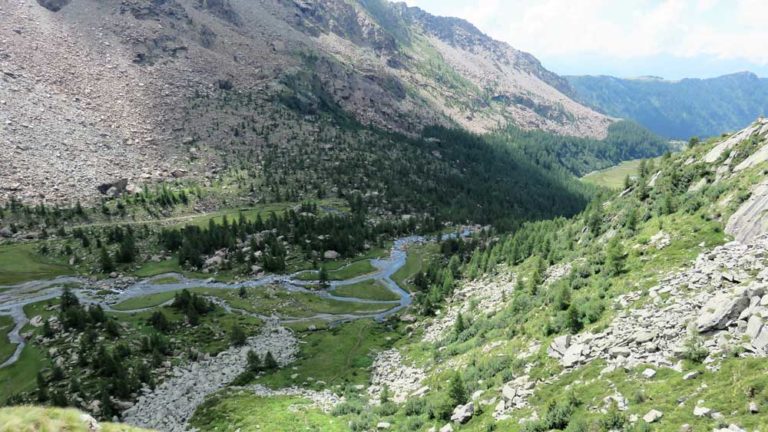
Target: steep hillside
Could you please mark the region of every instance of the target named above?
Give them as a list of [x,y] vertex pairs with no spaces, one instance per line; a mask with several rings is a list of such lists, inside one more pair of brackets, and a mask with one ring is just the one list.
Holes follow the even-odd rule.
[[[310,139],[320,148],[334,143],[309,131],[320,118],[332,118],[336,130],[347,119],[360,126],[416,136],[426,125],[461,126],[480,133],[510,122],[524,129],[537,128],[579,136],[604,137],[610,120],[564,96],[569,84],[542,67],[535,58],[485,36],[465,21],[431,16],[418,9],[382,1],[234,0],[80,0],[76,1],[20,0],[7,3],[0,12],[0,80],[0,123],[5,141],[0,148],[0,200],[15,196],[27,201],[91,200],[99,196],[97,186],[117,183],[119,193],[126,183],[137,186],[181,178],[216,179],[245,153],[263,157],[264,146],[305,147]],[[334,159],[322,162],[325,168],[333,166]],[[254,169],[262,173],[263,166],[255,162]]]
[[744,72],[710,79],[684,79],[680,81],[668,81],[655,77],[632,79],[624,79],[607,76],[571,76],[566,78],[574,89],[573,98],[610,115],[634,120],[660,135],[676,139],[687,139],[693,136],[714,136],[726,131],[734,131],[743,128],[757,117],[768,113],[768,79],[758,77],[751,73]]
[[[763,412],[768,404],[768,325],[768,231],[765,180],[768,169],[768,122],[762,120],[724,140],[711,140],[679,153],[641,164],[625,190],[603,196],[577,217],[531,223],[509,235],[481,236],[471,240],[447,239],[439,247],[423,246],[419,253],[426,258],[420,268],[412,268],[406,283],[415,291],[415,309],[388,325],[401,334],[373,362],[369,387],[309,384],[313,389],[329,389],[346,397],[323,409],[329,425],[342,420],[353,431],[380,429],[396,430],[623,431],[760,431],[765,425]],[[193,416],[194,426],[220,426],[234,418],[238,425],[264,425],[270,421],[251,413],[255,406],[272,406],[278,399],[252,398],[235,389],[218,394]],[[306,354],[307,362],[298,364],[296,376],[329,376]],[[271,386],[292,382],[287,371],[256,379]],[[323,421],[319,410],[312,421]]]

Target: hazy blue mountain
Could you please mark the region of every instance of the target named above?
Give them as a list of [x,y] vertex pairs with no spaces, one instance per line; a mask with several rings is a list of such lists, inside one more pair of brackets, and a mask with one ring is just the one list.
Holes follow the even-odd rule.
[[667,81],[657,77],[645,77],[633,79],[624,79],[608,76],[572,76],[566,77],[573,88],[573,97],[582,102],[610,115],[634,120],[665,137],[684,139],[694,136],[710,136],[743,128],[768,111],[768,79],[759,77],[752,73],[742,72],[709,79],[685,79],[678,81]]

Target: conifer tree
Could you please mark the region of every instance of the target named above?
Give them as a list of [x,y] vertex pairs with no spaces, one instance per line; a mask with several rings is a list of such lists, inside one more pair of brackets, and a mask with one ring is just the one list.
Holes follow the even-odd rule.
[[239,325],[235,324],[232,328],[230,336],[230,341],[233,346],[243,346],[245,343],[247,338],[245,333]]
[[272,351],[267,351],[267,352],[264,359],[264,368],[267,370],[273,370],[278,368],[278,364],[271,352]]
[[104,273],[109,273],[114,271],[115,267],[113,262],[106,248],[102,245],[100,252],[100,262],[101,268]]
[[467,391],[465,387],[461,375],[457,370],[452,378],[449,385],[449,396],[454,406],[459,405],[465,404],[468,398]]

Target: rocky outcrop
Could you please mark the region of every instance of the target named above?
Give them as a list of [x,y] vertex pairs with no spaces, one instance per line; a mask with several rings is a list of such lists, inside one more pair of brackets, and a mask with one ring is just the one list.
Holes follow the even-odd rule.
[[744,242],[749,242],[763,234],[768,233],[768,180],[753,187],[750,196],[737,210],[729,219],[725,229],[727,233],[732,235],[738,240]]
[[[426,376],[425,371],[421,368],[405,365],[401,353],[395,349],[391,349],[380,353],[377,355],[372,368],[371,385],[368,389],[368,393],[371,397],[372,401],[378,401],[384,386],[388,388],[393,402],[402,403],[409,397],[417,393],[423,388],[421,382]],[[422,389],[422,393],[426,391]]]
[[[429,342],[436,342],[445,336],[447,331],[452,328],[459,313],[467,313],[472,305],[478,310],[490,313],[499,309],[504,305],[504,299],[514,291],[514,285],[516,278],[514,274],[507,273],[494,278],[472,281],[465,284],[458,288],[448,300],[448,307],[443,310],[441,315],[425,325],[423,340]],[[476,303],[470,303],[468,299],[473,299]]]
[[[664,278],[660,284],[650,290],[651,303],[639,309],[624,309],[604,331],[596,334],[587,333],[556,338],[549,347],[549,356],[559,359],[564,368],[572,368],[602,357],[613,365],[630,367],[642,364],[651,364],[670,367],[685,353],[690,327],[705,337],[704,346],[712,356],[739,348],[744,350],[746,355],[768,356],[768,328],[763,324],[768,315],[768,236],[763,236],[748,244],[734,241],[701,254],[690,268]],[[631,293],[619,298],[620,308],[641,298],[641,293]]]

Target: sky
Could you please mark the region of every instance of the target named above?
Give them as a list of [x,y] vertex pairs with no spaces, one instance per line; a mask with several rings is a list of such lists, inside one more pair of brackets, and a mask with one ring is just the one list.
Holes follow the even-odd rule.
[[534,55],[549,69],[561,75],[612,75],[621,77],[658,76],[671,79],[712,77],[735,72],[750,71],[768,78],[768,0],[404,0],[411,6],[417,6],[433,14],[464,18],[492,37]]

